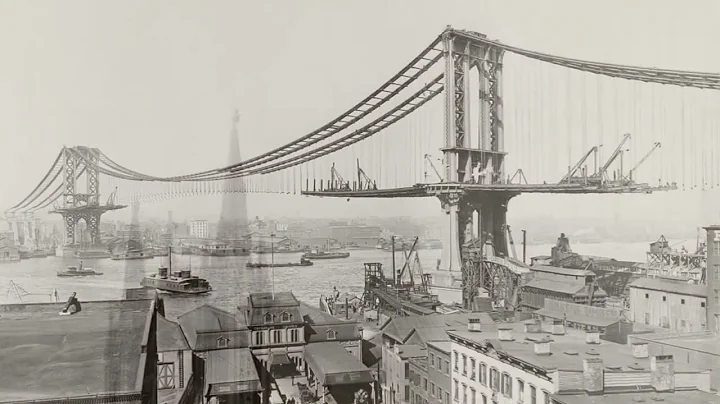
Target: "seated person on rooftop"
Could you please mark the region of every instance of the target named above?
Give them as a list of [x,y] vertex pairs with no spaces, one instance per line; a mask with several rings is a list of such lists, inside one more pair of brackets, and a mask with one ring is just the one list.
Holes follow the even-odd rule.
[[76,297],[76,292],[73,292],[68,301],[61,312],[61,314],[73,314],[81,311],[81,305],[79,301]]

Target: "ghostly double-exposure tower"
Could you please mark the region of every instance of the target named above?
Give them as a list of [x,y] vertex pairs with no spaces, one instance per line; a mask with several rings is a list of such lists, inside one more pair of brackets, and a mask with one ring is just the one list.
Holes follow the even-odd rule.
[[[244,230],[247,225],[247,203],[242,184],[243,180],[241,177],[224,180],[223,189],[224,192],[221,207],[221,214],[217,229],[217,238],[221,240],[230,241],[239,241],[243,236]],[[235,164],[241,161],[239,140],[237,127],[239,119],[239,115],[236,110],[233,117],[231,136],[230,141],[228,163]]]

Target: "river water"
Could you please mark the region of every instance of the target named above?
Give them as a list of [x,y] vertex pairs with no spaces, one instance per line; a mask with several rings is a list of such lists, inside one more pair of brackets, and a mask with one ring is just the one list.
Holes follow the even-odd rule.
[[[71,292],[76,292],[80,301],[120,299],[123,295],[123,289],[140,287],[141,278],[154,272],[167,258],[158,258],[143,260],[116,261],[108,259],[84,260],[83,265],[103,273],[102,276],[63,278],[56,276],[56,271],[63,270],[69,265],[77,265],[77,259],[55,257],[25,260],[15,263],[0,265],[0,304],[19,303],[18,296],[8,287],[12,281],[30,294],[22,297],[22,302],[50,302],[53,290],[57,290],[61,300],[65,301]],[[205,257],[181,255],[173,255],[173,269],[179,269],[191,266],[193,274],[207,279],[214,289],[209,295],[188,297],[165,295],[167,315],[172,318],[200,305],[209,304],[230,311],[251,292],[272,291],[272,270],[268,268],[247,269],[245,265],[248,261],[257,262],[269,262],[270,255],[243,257]],[[363,262],[381,262],[388,275],[392,264],[392,254],[381,250],[352,250],[350,258],[344,259],[315,261],[314,266],[302,267],[275,268],[275,291],[292,291],[298,299],[316,306],[320,295],[330,293],[334,285],[341,292],[348,292],[360,296],[363,291]],[[609,256],[621,260],[645,261],[649,241],[633,243],[573,244],[573,250],[582,254]],[[441,255],[441,250],[421,250],[419,253],[423,270],[434,270]],[[528,245],[526,257],[549,254],[551,245]],[[297,254],[275,254],[275,263],[298,262],[301,256]],[[396,253],[396,265],[401,266],[404,261],[401,253]],[[688,250],[694,251],[694,240],[686,242]],[[518,245],[518,256],[523,253]]]

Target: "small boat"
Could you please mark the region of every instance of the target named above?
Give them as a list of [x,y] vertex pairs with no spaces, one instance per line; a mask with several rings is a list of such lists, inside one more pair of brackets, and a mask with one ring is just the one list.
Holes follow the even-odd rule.
[[313,262],[305,258],[301,258],[300,263],[279,263],[275,264],[269,263],[252,263],[248,262],[245,267],[253,269],[256,268],[279,267],[293,267],[308,266],[312,266]]
[[94,271],[92,268],[83,268],[82,264],[79,266],[68,266],[67,271],[57,271],[57,277],[73,277],[84,276],[103,275],[103,273]]
[[141,286],[149,288],[153,288],[160,292],[179,294],[202,294],[210,292],[212,288],[207,280],[191,275],[190,264],[186,270],[172,272],[172,254],[171,247],[168,248],[168,267],[161,265],[158,269],[158,273],[147,276],[141,281]]
[[302,259],[314,260],[331,259],[335,259],[348,258],[351,254],[348,252],[333,252],[317,251],[306,253],[302,255]]

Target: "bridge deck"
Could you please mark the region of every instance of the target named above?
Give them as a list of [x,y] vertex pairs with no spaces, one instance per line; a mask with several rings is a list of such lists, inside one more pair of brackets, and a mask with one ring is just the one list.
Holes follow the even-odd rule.
[[303,191],[301,195],[324,197],[355,198],[398,198],[435,196],[435,194],[453,191],[472,191],[516,193],[569,194],[611,194],[634,193],[650,193],[658,191],[666,191],[677,190],[674,186],[651,187],[646,184],[636,184],[628,186],[588,186],[580,184],[477,184],[455,183],[439,183],[435,184],[418,184],[412,187],[394,188],[371,190],[335,190]]

